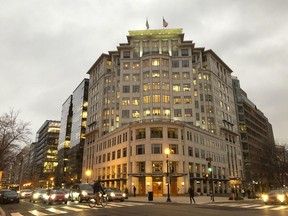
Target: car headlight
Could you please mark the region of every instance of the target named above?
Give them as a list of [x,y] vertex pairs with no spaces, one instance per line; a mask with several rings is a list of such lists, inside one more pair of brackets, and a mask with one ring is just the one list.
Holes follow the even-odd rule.
[[277,198],[280,202],[284,202],[285,198],[286,197],[282,194],[279,194],[278,193]]
[[41,194],[37,193],[33,195],[33,197],[34,199],[38,199],[40,195]]
[[65,194],[65,198],[69,199],[67,198],[69,198],[69,194]]
[[269,198],[267,194],[263,194],[262,197],[263,201],[266,202],[267,202]]
[[126,197],[126,193],[123,193],[122,196],[125,197]]
[[21,196],[25,196],[25,193],[21,193]]
[[115,197],[115,193],[113,192],[111,192],[110,196],[113,197]]
[[55,199],[56,197],[56,195],[54,193],[52,196],[51,194],[51,199]]
[[87,192],[86,191],[82,191],[82,195],[85,196],[87,196]]
[[46,193],[45,195],[44,193],[43,198],[47,200],[49,197]]

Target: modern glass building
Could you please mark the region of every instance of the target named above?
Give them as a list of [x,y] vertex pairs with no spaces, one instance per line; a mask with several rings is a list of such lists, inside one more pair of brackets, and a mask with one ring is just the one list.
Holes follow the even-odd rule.
[[59,153],[58,154],[57,181],[57,185],[64,187],[72,185],[75,182],[80,182],[82,177],[83,148],[85,140],[86,126],[87,113],[88,101],[88,90],[89,80],[85,78],[77,87],[73,92],[73,94],[64,102],[62,106],[61,123],[60,135],[58,149]]
[[[116,50],[100,56],[88,72],[89,76],[88,113],[86,139],[84,153],[82,174],[84,177],[87,170],[91,170],[91,175],[85,177],[90,182],[99,179],[104,182],[106,186],[112,186],[132,191],[132,186],[136,186],[136,193],[145,195],[149,191],[153,191],[155,195],[163,196],[169,192],[173,195],[187,193],[190,184],[200,194],[207,193],[212,189],[216,193],[228,193],[232,187],[237,187],[243,176],[243,165],[240,145],[231,74],[232,70],[211,50],[196,46],[192,41],[185,41],[182,29],[161,29],[159,30],[141,30],[129,31],[127,38],[128,43],[120,43]],[[208,161],[211,161],[212,172],[208,172]],[[169,148],[169,154],[164,153]]]

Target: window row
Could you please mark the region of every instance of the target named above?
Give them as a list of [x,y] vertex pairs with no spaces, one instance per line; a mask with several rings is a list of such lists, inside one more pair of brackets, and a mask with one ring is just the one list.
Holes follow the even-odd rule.
[[[152,116],[161,116],[159,115],[166,116],[171,116],[171,109],[169,108],[162,108],[164,109],[158,108],[153,108],[152,110],[149,108],[145,109],[142,110],[144,111],[136,110],[122,110],[122,118],[138,118],[142,116],[145,117]],[[192,117],[193,115],[193,113],[192,109],[188,108],[186,109],[174,109],[173,112],[173,116],[176,117]],[[142,115],[141,114],[142,111]]]

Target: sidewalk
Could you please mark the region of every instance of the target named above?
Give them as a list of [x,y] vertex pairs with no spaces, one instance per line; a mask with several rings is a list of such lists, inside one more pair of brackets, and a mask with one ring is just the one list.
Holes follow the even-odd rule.
[[[140,202],[159,203],[167,203],[167,196],[157,197],[153,196],[153,201],[149,201],[148,199],[148,195],[146,196],[140,196],[132,197],[134,196],[129,196],[127,200],[124,201],[136,202]],[[175,203],[190,204],[190,200],[188,195],[186,196],[172,196],[170,197],[171,201],[171,203]],[[202,204],[213,203],[210,196],[202,195],[204,196],[195,196],[194,198],[196,202],[196,204]],[[236,202],[233,200],[229,200],[228,197],[214,197],[214,202]]]

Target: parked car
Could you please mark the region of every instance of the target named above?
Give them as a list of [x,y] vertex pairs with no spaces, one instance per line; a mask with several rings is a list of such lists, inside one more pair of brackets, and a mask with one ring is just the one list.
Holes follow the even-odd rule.
[[51,189],[47,191],[47,192],[43,197],[43,202],[46,203],[50,204],[50,205],[54,203],[63,203],[67,204],[69,195],[64,192],[64,190],[60,189],[55,190]]
[[20,200],[22,198],[23,199],[32,197],[31,196],[33,191],[30,189],[24,189],[20,191],[19,196],[20,194]]
[[123,202],[126,197],[126,194],[120,191],[122,190],[115,188],[111,187],[107,187],[106,189],[105,187],[105,194],[106,192],[108,196],[108,200],[110,201],[119,200]]
[[265,204],[288,204],[288,189],[284,188],[283,189],[273,190],[266,194],[264,194],[263,193],[262,198]]
[[12,202],[19,203],[20,199],[19,198],[18,193],[12,190],[1,190],[0,193],[0,203],[4,204],[9,203],[14,203]]
[[34,203],[38,201],[38,202],[41,201],[39,202],[43,201],[43,199],[44,195],[48,192],[44,189],[39,188],[35,189],[32,193],[30,198],[30,202],[33,202]]
[[85,183],[79,183],[72,186],[69,195],[69,199],[72,201],[79,201],[79,203],[83,202],[84,201],[88,201],[88,199],[94,196],[94,193],[93,186],[89,184]]

